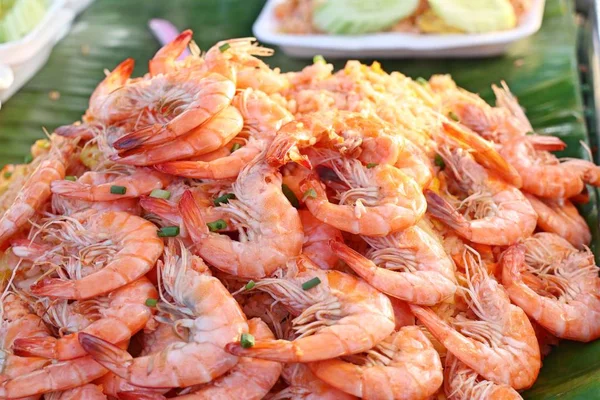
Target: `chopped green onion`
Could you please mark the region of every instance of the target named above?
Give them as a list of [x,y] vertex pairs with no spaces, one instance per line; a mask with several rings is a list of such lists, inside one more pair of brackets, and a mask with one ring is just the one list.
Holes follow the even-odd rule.
[[435,165],[441,168],[441,169],[445,168],[445,163],[442,157],[438,154],[436,154],[434,161]]
[[5,179],[7,179],[11,178],[12,174],[12,172],[8,171],[6,172],[5,172],[3,176],[4,176]]
[[321,280],[317,277],[315,277],[310,280],[303,283],[302,285],[302,289],[306,291],[307,290],[309,290],[315,287],[321,283]]
[[73,181],[73,182],[77,180],[77,177],[73,176],[65,176],[65,178],[64,179],[69,181]]
[[525,133],[527,134],[525,135],[535,135],[535,132],[531,131],[529,131]]
[[222,45],[218,48],[221,53],[223,53],[229,49],[231,47],[229,43],[226,43]]
[[229,203],[230,198],[231,199],[236,199],[235,194],[231,193],[227,193],[221,196],[220,196],[213,201],[214,205],[217,206],[218,206],[223,203]]
[[145,301],[145,305],[149,307],[156,307],[158,300],[156,299],[149,298]]
[[24,158],[24,163],[27,164],[31,163],[33,160],[33,156],[31,154],[27,154]]
[[282,191],[285,196],[293,207],[298,208],[300,207],[299,201],[295,194],[294,193],[286,184],[282,184]]
[[174,237],[178,236],[180,232],[180,228],[177,226],[170,226],[166,227],[163,227],[158,230],[158,236],[161,237]]
[[365,166],[369,169],[373,168],[379,165],[376,163],[369,163]]
[[309,198],[309,197],[314,199],[315,198],[317,197],[317,194],[314,188],[310,188],[304,193],[303,197],[304,199]]
[[158,189],[154,189],[150,194],[150,197],[163,199],[167,200],[170,198],[171,194],[171,192],[167,190]]
[[254,346],[255,344],[255,340],[254,336],[248,333],[243,333],[241,336],[240,343],[243,349],[244,348],[250,348]]
[[448,113],[448,117],[455,121],[460,121],[460,119],[457,114],[456,114],[452,111],[451,111]]
[[207,223],[207,225],[210,231],[213,232],[220,230],[226,229],[227,227],[227,222],[222,219],[220,219],[215,221]]
[[110,188],[110,193],[113,194],[118,194],[122,195],[126,193],[127,189],[127,188],[123,186],[113,185]]
[[313,63],[315,64],[320,62],[323,63],[327,63],[322,55],[315,55],[313,58]]
[[256,283],[252,280],[250,280],[245,286],[245,290],[249,290],[253,289],[256,285]]
[[416,82],[422,85],[424,85],[428,84],[428,81],[422,77],[418,77],[416,80]]
[[235,143],[231,148],[231,153],[232,153],[241,148],[242,147],[239,143]]

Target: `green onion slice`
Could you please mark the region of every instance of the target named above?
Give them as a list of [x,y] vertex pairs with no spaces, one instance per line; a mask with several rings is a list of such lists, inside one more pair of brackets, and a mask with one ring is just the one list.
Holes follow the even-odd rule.
[[293,207],[297,208],[301,207],[298,199],[293,191],[286,184],[282,184],[282,191],[285,196],[291,204]]
[[315,55],[313,58],[313,63],[315,64],[320,62],[323,63],[327,63],[322,55]]
[[310,188],[304,193],[303,198],[305,199],[310,197],[311,198],[315,199],[317,196],[317,194],[314,188]]
[[110,193],[112,194],[116,194],[123,195],[126,193],[127,189],[127,188],[123,186],[113,185],[110,188]]
[[250,280],[245,286],[245,290],[249,290],[253,289],[256,285],[256,283],[252,280]]
[[174,237],[178,236],[180,232],[180,228],[177,226],[166,226],[168,227],[163,227],[158,230],[158,236],[161,237]]
[[242,146],[238,143],[234,143],[232,147],[231,148],[231,153],[232,153],[241,148]]
[[250,348],[254,346],[255,344],[255,340],[254,336],[248,333],[243,333],[241,336],[240,343],[243,349],[244,348]]
[[445,168],[445,163],[442,157],[438,154],[436,154],[434,161],[435,165],[441,168],[441,169]]
[[156,299],[149,298],[145,301],[145,305],[149,307],[156,307],[158,300]]
[[227,222],[222,219],[220,219],[215,221],[207,223],[207,225],[210,231],[213,232],[220,230],[226,229],[227,227]]
[[229,43],[226,43],[222,45],[218,48],[221,53],[223,53],[229,49],[231,47]]
[[77,177],[73,176],[65,176],[64,180],[65,178],[65,180],[75,182],[77,179]]
[[428,84],[428,81],[422,77],[418,77],[416,80],[419,84],[424,85]]
[[150,194],[150,197],[163,199],[167,200],[170,198],[171,194],[171,192],[167,190],[158,189],[154,189]]
[[321,283],[321,280],[317,277],[315,277],[307,281],[302,284],[302,289],[306,291],[307,290],[309,290],[315,287]]
[[455,121],[460,121],[460,119],[457,114],[456,114],[452,111],[451,111],[448,113],[448,117]]
[[365,166],[369,169],[376,167],[379,164],[375,163],[369,163]]
[[216,198],[213,202],[215,206],[218,206],[223,203],[229,203],[230,198],[231,199],[236,199],[235,194],[231,193],[227,193],[223,195]]

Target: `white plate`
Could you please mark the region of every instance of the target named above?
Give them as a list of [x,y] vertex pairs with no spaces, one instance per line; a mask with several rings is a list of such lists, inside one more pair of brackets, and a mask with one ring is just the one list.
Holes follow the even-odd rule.
[[510,44],[533,34],[540,29],[543,18],[545,0],[534,0],[531,10],[522,19],[517,27],[512,30],[479,34],[447,34],[443,35],[388,32],[355,36],[326,35],[322,34],[294,35],[279,32],[279,23],[274,14],[274,7],[282,0],[268,0],[253,27],[254,34],[261,42],[278,45],[288,55],[300,57],[312,57],[318,54],[331,58],[367,57],[386,58],[429,57],[486,57],[504,53]]

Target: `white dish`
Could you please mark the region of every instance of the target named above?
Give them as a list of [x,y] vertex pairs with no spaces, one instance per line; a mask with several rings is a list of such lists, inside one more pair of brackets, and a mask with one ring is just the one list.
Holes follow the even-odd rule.
[[299,57],[312,57],[318,54],[331,58],[365,58],[448,57],[483,57],[499,55],[505,52],[510,44],[533,34],[539,30],[543,19],[545,0],[534,0],[531,10],[522,19],[517,27],[511,30],[481,34],[452,34],[440,35],[387,32],[357,36],[347,36],[316,34],[300,35],[287,34],[279,32],[279,23],[274,14],[274,7],[282,0],[268,0],[253,27],[254,34],[261,42],[278,45],[288,55]]

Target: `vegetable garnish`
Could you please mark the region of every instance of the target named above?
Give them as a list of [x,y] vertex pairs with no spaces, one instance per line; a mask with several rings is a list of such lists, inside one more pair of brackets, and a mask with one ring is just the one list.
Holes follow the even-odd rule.
[[311,198],[315,199],[317,196],[317,194],[314,188],[310,188],[304,193],[303,198],[305,199],[310,197]]
[[229,203],[230,198],[231,199],[236,199],[235,194],[231,193],[226,193],[221,196],[217,197],[213,202],[215,206],[218,206],[223,203]]
[[366,164],[366,167],[369,169],[371,169],[377,166],[379,164],[375,163],[370,163]]
[[460,121],[460,119],[457,114],[456,114],[452,111],[451,111],[448,113],[448,117],[455,121]]
[[231,153],[232,153],[241,148],[242,147],[239,143],[235,143],[231,148]]
[[435,165],[441,168],[441,169],[445,168],[445,163],[442,157],[438,154],[436,154],[434,161]]
[[254,346],[255,344],[255,340],[254,336],[248,333],[242,333],[240,341],[240,345],[244,348],[250,348]]
[[127,188],[123,186],[113,185],[110,188],[110,193],[113,194],[118,194],[123,195],[126,193],[127,189]]
[[419,84],[424,85],[428,84],[428,81],[422,77],[418,77],[416,80]]
[[158,198],[167,200],[170,198],[171,194],[171,192],[167,190],[157,189],[153,189],[149,196],[154,198]]
[[229,49],[231,47],[229,43],[226,43],[222,45],[218,48],[221,53],[223,53]]
[[145,305],[149,307],[156,307],[158,300],[156,299],[149,298],[145,301]]
[[8,171],[6,172],[5,172],[3,176],[4,176],[5,179],[9,179],[12,175],[12,172]]
[[73,176],[65,176],[65,178],[64,179],[68,181],[73,181],[73,182],[77,180],[77,177]]
[[180,228],[177,226],[166,226],[168,227],[163,227],[158,230],[158,236],[161,237],[174,237],[178,236],[180,232]]
[[313,63],[315,64],[320,62],[323,63],[327,63],[322,55],[315,55],[313,58]]
[[226,229],[227,227],[227,222],[222,219],[220,219],[215,221],[207,223],[207,225],[210,231],[213,232],[220,230]]
[[244,286],[245,290],[249,290],[253,289],[256,285],[256,283],[252,280],[251,280]]
[[295,194],[294,193],[286,184],[282,184],[282,191],[283,193],[286,197],[293,207],[298,208],[300,207],[299,201]]
[[321,280],[317,277],[315,277],[307,281],[302,284],[302,289],[306,291],[307,290],[309,290],[315,287],[321,283]]

